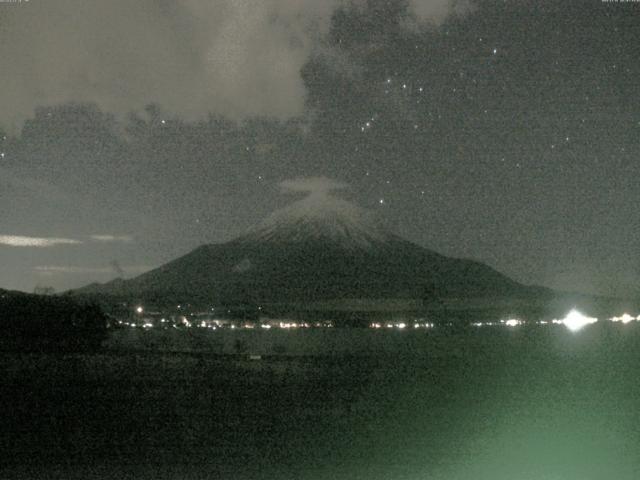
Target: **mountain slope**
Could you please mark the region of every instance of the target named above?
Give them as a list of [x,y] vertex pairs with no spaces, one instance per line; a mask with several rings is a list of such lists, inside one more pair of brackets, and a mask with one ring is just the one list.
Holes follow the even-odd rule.
[[82,294],[100,294],[128,297],[228,304],[247,303],[297,303],[336,299],[373,298],[403,298],[429,301],[438,298],[456,298],[522,296],[530,293],[530,288],[517,283],[487,266],[473,261],[449,258],[414,244],[390,233],[376,223],[367,211],[325,192],[317,192],[274,213],[264,222],[244,235],[226,243],[201,246],[190,253],[158,268],[130,280],[115,280],[103,285],[92,285],[74,292]]

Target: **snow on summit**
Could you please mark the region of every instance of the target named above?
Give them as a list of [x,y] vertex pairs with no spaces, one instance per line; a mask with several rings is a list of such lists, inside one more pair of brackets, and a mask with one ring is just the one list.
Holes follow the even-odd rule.
[[316,240],[331,241],[347,247],[366,247],[392,239],[393,235],[389,234],[376,222],[373,213],[335,195],[331,191],[346,188],[346,184],[322,177],[316,177],[283,181],[280,185],[286,193],[307,193],[306,197],[272,213],[266,220],[249,232],[245,239],[252,241],[273,241],[286,243]]

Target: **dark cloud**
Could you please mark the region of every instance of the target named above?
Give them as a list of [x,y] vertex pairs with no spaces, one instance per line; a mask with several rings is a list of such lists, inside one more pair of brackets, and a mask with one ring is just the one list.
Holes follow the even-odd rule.
[[[155,103],[184,118],[195,119],[205,117],[210,113],[222,114],[235,119],[258,115],[285,118],[302,114],[305,100],[305,86],[299,72],[327,31],[332,13],[347,2],[342,0],[223,0],[212,2],[201,0],[174,2],[163,0],[109,0],[58,0],[0,5],[0,63],[3,67],[0,122],[16,128],[40,105],[53,105],[66,102],[94,102],[106,111],[124,113]],[[412,4],[418,19],[441,21],[452,6],[450,0],[412,0]]]

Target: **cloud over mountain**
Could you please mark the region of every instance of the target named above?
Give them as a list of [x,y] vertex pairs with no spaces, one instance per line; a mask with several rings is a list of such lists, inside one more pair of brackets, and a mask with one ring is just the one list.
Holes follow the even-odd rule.
[[344,189],[348,187],[346,183],[327,178],[328,177],[302,177],[300,178],[285,180],[279,184],[283,192],[290,192],[294,193],[301,192],[305,192],[310,194],[319,193],[327,193],[331,191]]

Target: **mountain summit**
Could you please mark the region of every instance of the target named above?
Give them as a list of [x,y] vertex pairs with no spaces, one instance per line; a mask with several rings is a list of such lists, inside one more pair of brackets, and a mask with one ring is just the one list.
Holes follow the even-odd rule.
[[375,219],[372,213],[352,203],[331,195],[327,192],[322,191],[310,193],[307,197],[273,213],[262,223],[248,232],[240,241],[247,242],[273,242],[287,244],[314,241],[334,243],[348,249],[357,248],[369,248],[381,243],[391,240],[395,237],[386,231]]
[[74,292],[81,294],[97,294],[125,298],[146,299],[164,303],[183,302],[232,305],[237,304],[291,304],[307,306],[322,304],[338,305],[367,299],[382,300],[407,300],[420,303],[446,299],[499,298],[527,295],[531,289],[478,262],[447,257],[410,242],[387,231],[376,221],[370,212],[332,194],[333,184],[317,180],[313,182],[291,182],[289,190],[307,192],[307,196],[273,213],[263,222],[242,236],[225,243],[204,245],[173,261],[130,280],[117,279],[106,284],[89,286]]

